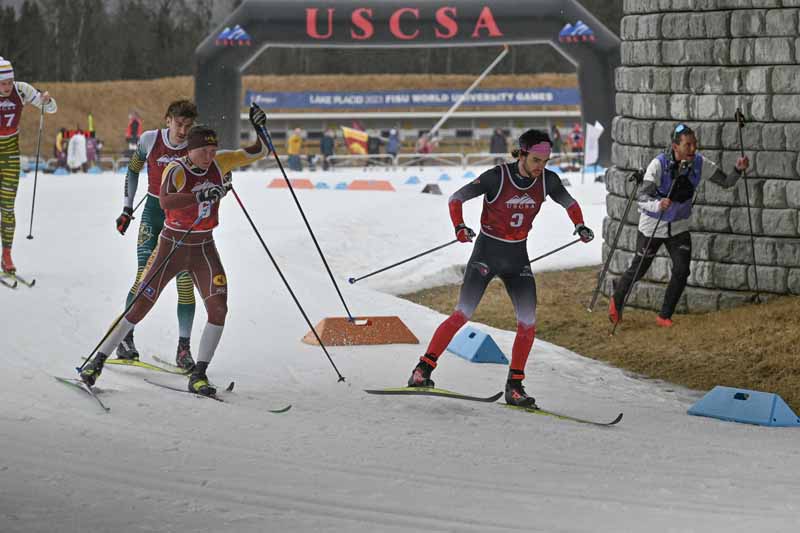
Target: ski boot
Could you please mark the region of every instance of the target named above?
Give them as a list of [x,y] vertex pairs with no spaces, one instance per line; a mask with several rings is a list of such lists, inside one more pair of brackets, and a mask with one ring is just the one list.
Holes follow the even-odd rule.
[[134,343],[133,332],[133,328],[131,330],[117,347],[116,352],[117,358],[122,359],[135,361],[139,361],[139,354]]
[[190,349],[190,339],[187,337],[180,337],[179,340],[176,355],[176,366],[190,373],[195,367],[195,362],[193,359]]
[[3,272],[12,275],[16,273],[16,268],[12,260],[11,255],[11,247],[3,247],[2,254],[2,258],[0,261],[0,266]]
[[103,369],[104,363],[107,358],[105,354],[98,352],[95,356],[86,363],[80,373],[80,378],[89,386],[93,386],[101,374]]
[[505,393],[505,400],[508,405],[523,407],[527,408],[538,409],[538,407],[535,402],[535,398],[527,395],[521,380],[515,379],[508,379],[506,384]]
[[206,375],[206,371],[208,366],[208,362],[198,362],[195,366],[193,371],[189,378],[188,390],[193,393],[205,396],[216,396],[216,388],[211,386]]
[[430,379],[431,374],[434,368],[428,363],[424,361],[420,361],[413,370],[408,382],[408,387],[419,387],[432,388],[435,386],[434,381]]

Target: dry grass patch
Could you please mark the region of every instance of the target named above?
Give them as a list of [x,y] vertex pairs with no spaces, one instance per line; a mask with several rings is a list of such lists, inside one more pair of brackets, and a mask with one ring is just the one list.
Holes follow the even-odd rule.
[[[623,321],[614,337],[609,336],[610,324],[607,318],[607,300],[601,297],[593,314],[586,311],[596,282],[599,266],[536,274],[538,294],[538,314],[537,337],[584,355],[633,372],[700,390],[709,390],[717,384],[779,393],[796,411],[800,411],[800,330],[797,326],[800,313],[800,297],[780,297],[760,305],[750,305],[709,314],[675,315],[675,327],[666,329],[655,326],[655,312],[627,309]],[[517,330],[511,303],[501,282],[495,280],[490,285],[472,320],[511,331]],[[458,298],[459,285],[450,285],[405,295],[407,299],[445,313],[451,312]],[[535,365],[535,345],[532,359]]]

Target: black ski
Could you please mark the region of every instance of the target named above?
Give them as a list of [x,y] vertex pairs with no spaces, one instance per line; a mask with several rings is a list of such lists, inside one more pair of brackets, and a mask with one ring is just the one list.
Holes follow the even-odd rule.
[[506,403],[506,407],[531,413],[543,415],[584,424],[606,427],[615,425],[621,421],[623,417],[623,413],[619,413],[616,418],[609,422],[601,422],[582,418],[555,412],[539,408],[531,408],[508,405]]
[[83,381],[79,379],[71,378],[66,378],[58,376],[53,376],[57,381],[74,388],[82,391],[94,399],[106,413],[110,411],[110,407],[105,406],[97,395],[98,391],[95,390]]
[[16,273],[2,272],[3,279],[4,285],[7,278],[13,281],[13,286],[16,287],[16,283],[18,282],[28,287],[32,287],[36,284],[36,279],[30,280],[21,276],[17,275]]
[[[225,400],[216,395],[208,396],[195,393],[185,388],[178,387],[146,379],[144,381],[150,384],[178,392],[186,393],[203,398],[210,398],[220,402],[225,402]],[[268,412],[277,414],[284,413],[290,410],[292,406],[291,403],[285,407],[277,409],[268,409]],[[232,392],[234,388],[234,383],[233,381],[225,388],[225,392]]]
[[434,396],[464,400],[490,403],[494,402],[502,396],[502,391],[496,394],[488,397],[481,397],[463,394],[443,389],[423,387],[399,387],[397,388],[390,388],[366,390],[364,391],[370,394],[383,395],[415,395]]

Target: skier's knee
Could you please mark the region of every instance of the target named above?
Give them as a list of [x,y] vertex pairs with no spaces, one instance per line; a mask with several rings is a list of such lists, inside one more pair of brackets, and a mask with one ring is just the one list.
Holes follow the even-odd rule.
[[220,325],[224,325],[228,309],[227,308],[227,302],[220,298],[214,298],[212,301],[208,301],[206,306],[208,318],[208,321],[213,324]]

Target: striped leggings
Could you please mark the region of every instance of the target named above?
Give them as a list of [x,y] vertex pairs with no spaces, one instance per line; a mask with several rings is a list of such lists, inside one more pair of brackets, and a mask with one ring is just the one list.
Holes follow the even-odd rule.
[[20,162],[19,155],[13,156],[9,156],[0,154],[0,235],[3,247],[11,247],[12,245],[15,231],[16,221],[14,209],[20,175]]

